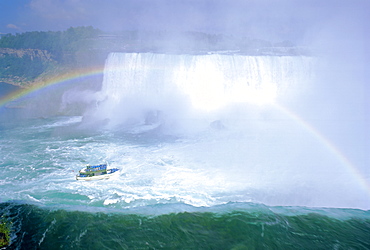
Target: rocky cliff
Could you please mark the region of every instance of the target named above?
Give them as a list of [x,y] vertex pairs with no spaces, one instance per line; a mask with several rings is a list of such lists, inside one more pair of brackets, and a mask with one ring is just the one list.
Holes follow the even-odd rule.
[[21,58],[28,57],[32,60],[39,59],[42,61],[52,61],[52,57],[50,53],[49,52],[45,50],[35,49],[20,49],[4,48],[0,48],[0,58],[3,58],[7,56],[11,56]]
[[50,68],[51,66],[56,64],[51,53],[45,50],[35,49],[22,49],[4,48],[0,48],[0,81],[8,83],[19,86],[25,87],[32,83],[34,80]]

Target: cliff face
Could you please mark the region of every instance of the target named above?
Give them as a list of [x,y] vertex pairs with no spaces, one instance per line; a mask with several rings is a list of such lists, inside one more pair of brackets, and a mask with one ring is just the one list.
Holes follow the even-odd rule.
[[93,67],[103,67],[106,59],[109,52],[99,49],[91,49],[90,47],[86,47],[64,57],[67,59],[62,61],[62,62],[54,60],[55,55],[46,50],[34,49],[24,49],[0,48],[0,82],[4,82],[22,87],[28,87],[37,82],[47,81],[47,79],[66,72],[80,68]]
[[43,73],[53,65],[55,65],[55,62],[52,58],[52,54],[46,50],[34,49],[22,49],[4,48],[0,48],[0,81],[9,83],[14,85],[21,86],[25,87],[32,83],[35,79]]
[[36,59],[40,59],[42,61],[52,61],[51,55],[48,51],[44,50],[36,49],[18,49],[4,48],[0,48],[0,58],[3,58],[7,56],[11,56],[20,58],[29,57],[32,61]]

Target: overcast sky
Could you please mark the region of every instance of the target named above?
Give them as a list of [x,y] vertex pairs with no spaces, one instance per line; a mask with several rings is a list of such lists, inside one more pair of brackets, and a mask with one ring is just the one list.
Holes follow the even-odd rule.
[[27,31],[47,31],[64,30],[72,26],[91,26],[107,31],[132,30],[191,31],[239,35],[271,40],[294,40],[299,41],[310,39],[310,35],[319,32],[321,28],[336,22],[342,25],[348,21],[354,22],[357,27],[364,28],[369,22],[368,14],[369,0],[363,0],[238,0],[103,0],[0,0],[0,33],[19,33]]

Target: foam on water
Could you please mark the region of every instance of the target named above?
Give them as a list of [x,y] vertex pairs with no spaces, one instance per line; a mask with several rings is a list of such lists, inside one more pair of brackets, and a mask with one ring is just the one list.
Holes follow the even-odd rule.
[[[108,59],[102,90],[94,95],[97,101],[96,105],[82,116],[26,120],[4,127],[0,136],[0,174],[4,177],[0,182],[0,201],[20,200],[41,205],[63,207],[88,207],[96,209],[131,209],[162,204],[180,204],[195,207],[208,207],[233,202],[262,203],[266,205],[369,208],[366,191],[360,185],[340,159],[295,121],[269,103],[303,89],[311,74],[313,59],[302,57],[253,57],[237,55],[181,55],[135,54],[112,54]],[[75,180],[75,174],[86,164],[105,163],[121,169],[118,175],[107,180],[86,182]],[[265,100],[264,105],[255,101],[250,95],[256,95]]]
[[[138,133],[131,130],[115,132],[110,131],[86,136],[71,137],[61,131],[79,130],[79,118],[60,117],[49,120],[34,121],[4,132],[1,137],[2,152],[1,173],[3,177],[1,184],[1,201],[20,200],[47,206],[84,206],[115,209],[142,207],[160,204],[187,204],[195,207],[220,205],[230,202],[252,202],[273,205],[292,205],[350,207],[363,195],[348,178],[345,171],[334,157],[322,152],[323,148],[311,149],[315,142],[302,133],[300,129],[289,126],[289,135],[285,124],[273,124],[260,121],[258,127],[247,122],[224,122],[224,129],[216,129],[210,126],[200,133],[178,137],[169,137],[154,133],[155,128],[150,132]],[[88,182],[75,180],[75,174],[84,164],[108,162],[111,166],[121,168],[118,176],[105,180]],[[327,175],[333,168],[337,171],[335,175]],[[319,160],[304,162],[307,158]],[[300,140],[300,145],[296,144],[296,139]]]

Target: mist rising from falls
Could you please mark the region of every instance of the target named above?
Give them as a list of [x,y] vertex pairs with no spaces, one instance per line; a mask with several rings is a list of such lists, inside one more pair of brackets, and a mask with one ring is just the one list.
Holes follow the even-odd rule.
[[[145,140],[144,147],[156,147],[149,155],[139,153],[133,155],[139,166],[156,162],[160,165],[169,158],[174,159],[175,165],[168,165],[170,177],[192,185],[180,186],[194,197],[199,195],[197,190],[208,190],[201,194],[211,199],[204,204],[215,204],[219,202],[240,201],[260,202],[271,205],[288,205],[354,207],[368,207],[364,198],[369,196],[346,164],[319,138],[295,119],[275,107],[277,103],[296,105],[302,103],[302,98],[310,89],[312,84],[319,86],[322,82],[315,82],[315,60],[309,57],[291,56],[254,56],[218,54],[200,55],[176,55],[145,53],[113,53],[107,58],[102,89],[97,95],[97,104],[95,109],[86,114],[84,120],[92,125],[113,131],[118,139],[126,142],[127,138],[137,138],[132,141],[134,146],[140,141]],[[202,173],[202,175],[186,179],[176,171],[180,168],[193,173]],[[153,139],[158,135],[171,135],[175,140],[170,142]],[[154,174],[153,179],[163,178]],[[152,158],[150,162],[145,161],[146,157]]]
[[[161,119],[188,119],[200,115],[204,118],[206,114],[214,113],[234,105],[244,104],[258,106],[274,103],[281,98],[288,98],[304,88],[306,82],[312,79],[313,59],[308,57],[279,56],[253,56],[220,54],[198,55],[179,55],[144,53],[111,53],[107,59],[104,74],[103,86],[98,98],[100,103],[95,114],[99,119],[109,121],[110,126],[121,124],[145,122],[145,117],[149,114],[156,116],[160,111]],[[221,117],[211,117],[216,120]]]

